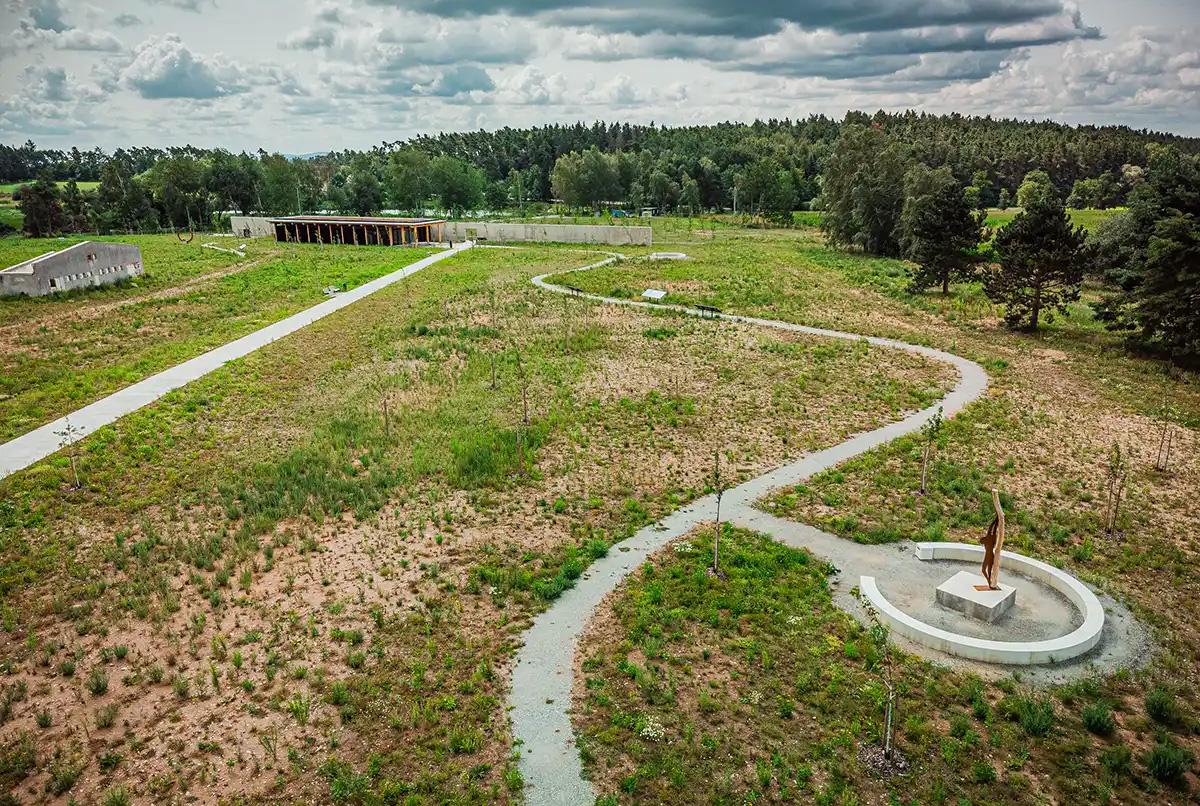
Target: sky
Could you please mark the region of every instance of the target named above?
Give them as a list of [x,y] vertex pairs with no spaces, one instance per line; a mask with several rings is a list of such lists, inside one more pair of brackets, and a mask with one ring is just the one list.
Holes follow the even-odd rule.
[[425,133],[600,120],[679,125],[826,114],[840,119],[847,109],[944,112],[1132,126],[1200,136],[1200,0],[403,0],[125,0],[0,0],[0,142],[15,144],[31,139],[41,147],[199,146],[300,153],[368,147]]

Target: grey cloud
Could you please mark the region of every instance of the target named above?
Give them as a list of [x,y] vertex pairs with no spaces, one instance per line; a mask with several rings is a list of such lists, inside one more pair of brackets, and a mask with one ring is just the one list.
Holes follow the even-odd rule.
[[[603,31],[639,34],[657,32],[754,38],[778,31],[789,22],[807,29],[826,29],[844,33],[858,33],[965,24],[1012,25],[1069,11],[1064,0],[756,0],[660,0],[652,4],[639,0],[607,0],[603,3],[586,0],[581,4],[562,0],[405,0],[403,7],[447,17],[475,17],[493,14],[544,18],[554,24],[581,26]],[[376,6],[399,7],[397,0],[366,0]]]
[[204,8],[209,6],[216,7],[216,0],[145,0],[152,5],[161,5],[175,8],[181,10],[193,12],[199,12]]
[[113,21],[118,27],[131,27],[142,23],[141,18],[134,14],[130,13],[123,13],[116,16]]
[[64,20],[64,12],[58,0],[40,0],[29,7],[29,16],[35,29],[61,33],[72,28]]
[[413,94],[437,97],[453,97],[475,91],[492,91],[496,85],[486,70],[474,65],[458,65],[438,72],[433,78],[425,82],[418,82],[412,85]]

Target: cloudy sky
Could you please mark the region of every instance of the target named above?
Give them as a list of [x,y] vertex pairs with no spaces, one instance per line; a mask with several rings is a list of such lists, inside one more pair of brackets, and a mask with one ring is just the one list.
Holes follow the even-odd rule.
[[1132,125],[1200,136],[1200,0],[339,0],[0,0],[0,143],[32,139],[42,146],[195,145],[302,152],[363,147],[428,132],[602,119],[679,124],[825,113],[840,117],[846,109],[915,109]]

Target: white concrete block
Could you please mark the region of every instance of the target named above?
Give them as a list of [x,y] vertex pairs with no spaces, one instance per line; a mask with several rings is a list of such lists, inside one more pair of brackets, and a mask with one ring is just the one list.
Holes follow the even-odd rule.
[[1016,589],[1001,582],[998,590],[985,589],[979,590],[979,586],[986,586],[987,582],[981,574],[961,570],[936,588],[936,600],[942,605],[984,622],[993,623],[1003,617],[1016,601]]

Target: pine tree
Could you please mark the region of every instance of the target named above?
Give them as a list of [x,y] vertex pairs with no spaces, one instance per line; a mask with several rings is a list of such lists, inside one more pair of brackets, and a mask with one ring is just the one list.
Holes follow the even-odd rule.
[[995,248],[1001,262],[984,273],[984,290],[988,297],[1006,307],[1004,318],[1009,327],[1037,330],[1043,312],[1065,311],[1067,304],[1079,299],[1085,262],[1085,236],[1083,228],[1073,226],[1063,206],[1052,199],[1040,199],[1020,213],[995,236]]
[[44,171],[33,184],[21,187],[20,209],[24,217],[24,229],[32,237],[45,237],[61,231],[63,224],[63,213],[59,190],[49,171]]
[[930,169],[924,165],[918,165],[906,176],[904,201],[898,231],[903,256],[918,265],[912,275],[911,287],[915,292],[940,284],[943,294],[948,294],[950,282],[969,279],[974,262],[972,251],[978,246],[982,233],[982,217],[973,210],[963,189],[948,168]]

